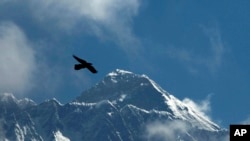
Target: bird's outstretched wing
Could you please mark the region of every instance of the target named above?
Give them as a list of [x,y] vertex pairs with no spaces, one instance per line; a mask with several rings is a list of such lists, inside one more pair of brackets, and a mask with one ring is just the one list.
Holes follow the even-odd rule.
[[82,64],[86,64],[87,62],[86,61],[82,59],[77,57],[78,56],[73,55],[73,56],[76,60]]
[[89,65],[85,66],[89,69],[88,70],[92,72],[93,73],[97,73],[97,70],[91,65]]

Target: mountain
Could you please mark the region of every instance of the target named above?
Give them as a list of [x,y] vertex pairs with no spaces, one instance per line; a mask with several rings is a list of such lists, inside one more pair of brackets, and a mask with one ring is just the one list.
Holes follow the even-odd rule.
[[0,140],[9,141],[15,140],[22,141],[36,140],[41,141],[92,141],[162,141],[168,140],[173,141],[224,141],[228,140],[228,131],[219,127],[201,112],[193,107],[182,102],[164,90],[156,83],[147,76],[135,74],[124,70],[118,69],[104,76],[104,79],[91,88],[87,90],[74,100],[66,104],[62,104],[55,99],[48,100],[40,104],[37,104],[31,100],[27,99],[18,100],[11,94],[4,94],[0,95]]

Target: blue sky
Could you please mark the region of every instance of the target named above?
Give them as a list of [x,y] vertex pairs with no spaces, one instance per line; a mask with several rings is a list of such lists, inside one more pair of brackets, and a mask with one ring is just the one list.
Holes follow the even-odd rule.
[[[249,64],[250,44],[249,40],[250,34],[250,1],[246,0],[237,1],[233,0],[211,0],[206,2],[191,0],[125,0],[77,0],[73,1],[63,0],[38,1],[26,0],[21,2],[14,0],[2,0],[0,6],[0,92],[10,92],[19,97],[30,97],[38,103],[54,97],[63,103],[67,103],[100,80],[108,73],[117,68],[128,70],[140,74],[145,74],[158,83],[161,87],[180,99],[191,99],[198,105],[206,107],[205,112],[217,123],[226,128],[232,123],[239,123],[249,119],[250,95],[250,68]],[[73,53],[93,63],[99,72],[95,75],[85,71],[76,72],[72,69],[75,61],[72,57]]]

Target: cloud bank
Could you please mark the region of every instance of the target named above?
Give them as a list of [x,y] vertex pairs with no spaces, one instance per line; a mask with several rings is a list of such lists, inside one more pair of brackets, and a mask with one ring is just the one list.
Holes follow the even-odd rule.
[[22,93],[26,91],[30,88],[32,83],[30,83],[32,79],[35,68],[35,53],[22,30],[17,26],[14,24],[10,22],[5,22],[0,24],[0,79],[0,91],[3,92],[11,92]]

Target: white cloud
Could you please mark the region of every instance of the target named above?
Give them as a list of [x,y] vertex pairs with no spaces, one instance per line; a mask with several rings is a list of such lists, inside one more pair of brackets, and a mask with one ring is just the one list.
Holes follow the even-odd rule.
[[47,52],[52,51],[44,47],[49,47],[45,44],[41,44],[32,42],[28,39],[24,33],[18,26],[11,22],[4,22],[0,24],[0,87],[0,93],[5,92],[10,92],[14,94],[23,96],[32,95],[39,93],[39,94],[43,93],[43,96],[55,96],[60,87],[67,83],[63,81],[63,76],[67,73],[65,69],[61,66],[54,62],[50,62],[52,61],[47,59],[51,55]]
[[31,82],[34,70],[35,70],[35,54],[24,34],[20,28],[14,24],[9,22],[5,22],[0,24],[0,79],[0,91],[3,92],[13,92],[22,93],[30,89],[32,85],[33,84],[29,82]]
[[[58,19],[67,19],[76,20],[80,18],[87,18],[98,22],[107,23],[111,23],[119,19],[123,21],[129,20],[127,18],[136,14],[139,6],[139,1],[137,0],[129,0],[125,1],[121,0],[94,0],[90,1],[86,0],[74,0],[76,1],[62,0],[58,1],[54,0],[50,0],[48,1],[30,1],[31,5],[35,8],[39,8],[37,9],[36,9],[39,15],[35,15],[37,16],[41,18],[41,19],[48,18],[47,16],[52,17]],[[127,19],[122,19],[122,18],[126,18]],[[70,22],[68,21],[63,21],[66,22]]]
[[[131,27],[132,17],[136,15],[138,11],[140,4],[139,0],[90,0],[73,0],[75,1],[64,0],[56,1],[58,0],[40,1],[35,1],[31,0],[30,3],[31,9],[34,14],[33,15],[37,20],[45,24],[47,28],[51,28],[47,24],[54,25],[53,28],[58,28],[65,30],[75,31],[85,33],[93,34],[102,40],[110,40],[118,44],[124,51],[128,52],[136,50],[135,47],[139,42],[137,38],[133,35]],[[133,43],[135,46],[131,47]]]
[[154,141],[152,140],[171,141],[180,140],[179,138],[180,135],[188,133],[189,129],[190,131],[190,126],[188,126],[188,124],[182,121],[176,120],[173,121],[161,122],[158,121],[147,124],[146,129],[146,136],[147,140]]
[[192,100],[188,98],[185,98],[181,101],[184,103],[195,110],[196,111],[197,111],[202,114],[209,119],[212,119],[209,117],[211,110],[211,106],[210,102],[211,98],[211,95],[209,95],[206,97],[207,98],[199,102],[195,102]]
[[225,135],[218,133],[218,135],[216,135],[212,132],[210,132],[211,133],[209,137],[208,135],[209,135],[209,131],[207,132],[203,130],[197,131],[196,132],[197,129],[193,127],[192,126],[192,125],[186,122],[179,120],[172,120],[168,121],[156,121],[148,123],[147,123],[145,127],[144,138],[149,141],[156,141],[154,140],[161,141],[179,141],[188,140],[197,141],[203,139],[207,141],[215,141],[213,140],[227,141],[229,140],[229,136],[224,134]]

